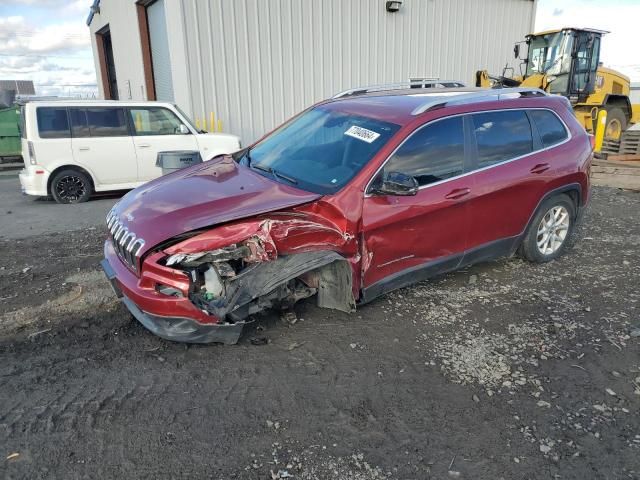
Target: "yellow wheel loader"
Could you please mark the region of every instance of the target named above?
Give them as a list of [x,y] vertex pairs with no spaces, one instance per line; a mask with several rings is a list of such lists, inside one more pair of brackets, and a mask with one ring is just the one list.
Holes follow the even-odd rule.
[[[622,133],[632,124],[640,121],[640,104],[632,105],[630,101],[630,79],[619,72],[601,66],[599,62],[602,36],[609,32],[593,29],[565,28],[528,35],[524,42],[515,43],[514,58],[521,61],[519,74],[514,74],[514,70],[506,67],[500,77],[492,76],[485,70],[476,72],[476,85],[480,87],[495,88],[518,86],[540,88],[550,93],[562,95],[568,98],[575,111],[575,115],[589,133],[594,134],[599,111],[604,109],[607,113],[606,119],[605,138],[611,140],[619,140]],[[521,57],[521,44],[526,44],[527,50],[526,57]],[[510,69],[512,76],[505,76]]]

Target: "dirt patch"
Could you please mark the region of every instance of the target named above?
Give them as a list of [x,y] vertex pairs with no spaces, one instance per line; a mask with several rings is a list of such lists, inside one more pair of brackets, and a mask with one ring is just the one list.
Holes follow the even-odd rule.
[[89,313],[99,310],[110,310],[117,306],[119,302],[114,296],[113,291],[103,272],[96,270],[74,273],[65,279],[61,286],[69,288],[69,290],[58,296],[39,305],[23,307],[0,315],[0,323],[3,327],[3,335],[10,335],[14,330],[26,328],[33,324],[41,326],[42,330],[30,333],[31,337],[49,330],[52,320],[71,314]]

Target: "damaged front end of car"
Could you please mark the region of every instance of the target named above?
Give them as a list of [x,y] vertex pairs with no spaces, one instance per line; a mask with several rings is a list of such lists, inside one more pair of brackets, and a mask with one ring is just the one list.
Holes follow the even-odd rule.
[[[248,221],[217,228],[188,239],[163,250],[165,256],[158,261],[166,267],[184,272],[189,278],[188,298],[197,309],[217,319],[219,324],[240,326],[247,322],[252,315],[270,308],[289,309],[299,300],[316,295],[318,306],[350,312],[356,308],[353,289],[352,267],[342,254],[329,249],[352,239],[333,227],[295,218]],[[183,296],[182,291],[162,286],[158,292],[168,296]],[[242,328],[236,328],[238,338]]]

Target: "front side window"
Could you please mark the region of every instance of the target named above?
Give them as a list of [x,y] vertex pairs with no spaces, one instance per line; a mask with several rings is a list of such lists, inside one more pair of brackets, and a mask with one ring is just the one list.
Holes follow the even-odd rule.
[[93,137],[106,137],[129,136],[125,115],[125,112],[123,108],[104,107],[86,108],[86,118],[90,136]]
[[36,112],[39,136],[41,138],[70,138],[70,131],[66,108],[54,107],[38,107]]
[[532,110],[528,113],[533,120],[540,135],[542,143],[545,148],[558,144],[568,138],[568,134],[563,124],[556,115],[549,111],[545,110]]
[[533,144],[531,128],[526,113],[519,110],[512,110],[508,111],[499,111],[476,114],[471,115],[474,129],[477,148],[477,168],[482,168],[530,153],[533,149]]
[[400,172],[414,177],[421,186],[444,180],[462,174],[464,170],[464,140],[463,117],[459,116],[438,121],[422,128],[410,136],[391,157],[384,167],[385,172]]
[[134,128],[135,135],[141,136],[156,135],[172,135],[180,133],[180,126],[183,122],[172,112],[166,108],[156,107],[151,108],[130,108],[129,111],[131,122]]
[[249,166],[257,172],[282,183],[293,185],[315,193],[328,194],[336,192],[349,182],[373,157],[399,129],[398,125],[371,118],[338,111],[326,105],[310,109],[286,124],[245,152],[238,160],[242,163]]

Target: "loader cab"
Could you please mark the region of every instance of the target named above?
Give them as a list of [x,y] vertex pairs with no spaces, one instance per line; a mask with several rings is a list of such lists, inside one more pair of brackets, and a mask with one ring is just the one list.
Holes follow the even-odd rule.
[[[601,36],[607,32],[590,29],[575,29],[571,28],[534,34],[527,36],[528,53],[525,62],[526,70],[525,79],[535,75],[546,77],[549,92],[566,96],[575,104],[584,101],[594,90],[596,79],[596,72],[599,61]],[[515,49],[516,57],[520,49]]]

